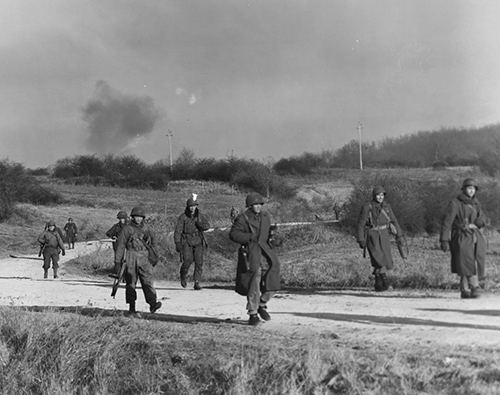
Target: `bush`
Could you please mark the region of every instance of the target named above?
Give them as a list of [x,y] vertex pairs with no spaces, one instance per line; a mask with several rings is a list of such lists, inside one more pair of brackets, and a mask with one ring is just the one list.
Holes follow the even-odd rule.
[[37,179],[33,176],[29,175],[26,169],[21,164],[13,163],[5,160],[0,162],[0,222],[9,218],[13,211],[16,202],[39,204],[52,204],[62,202],[62,197],[57,193],[40,185]]
[[[380,176],[373,178],[360,178],[344,208],[345,214],[342,223],[350,232],[354,232],[362,205],[371,198],[372,189],[374,185],[381,185],[387,190],[387,200],[390,204],[401,226],[405,232],[412,234],[424,233],[433,234],[439,232],[442,219],[450,200],[460,193],[460,184],[453,179],[449,179],[438,183],[431,181],[411,181],[402,177],[388,176]],[[483,209],[493,225],[498,225],[500,216],[500,207],[497,203],[500,199],[500,186],[493,182],[483,186],[477,195]]]

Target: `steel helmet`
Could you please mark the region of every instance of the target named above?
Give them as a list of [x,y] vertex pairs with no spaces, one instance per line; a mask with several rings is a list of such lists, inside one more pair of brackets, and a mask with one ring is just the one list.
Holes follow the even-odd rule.
[[52,220],[47,221],[47,227],[51,226],[55,226],[56,225],[54,220],[50,219]]
[[194,198],[190,197],[192,198],[187,199],[186,204],[187,207],[196,206],[198,206],[198,203]]
[[131,217],[136,216],[142,217],[144,218],[146,217],[144,208],[140,206],[134,206],[132,210],[130,215]]
[[463,189],[464,189],[470,186],[471,186],[475,187],[476,191],[480,188],[477,185],[477,184],[473,178],[467,178],[463,181],[462,188]]
[[248,194],[246,198],[246,207],[249,207],[255,204],[264,204],[264,200],[263,196],[258,193],[254,192],[249,194]]
[[372,193],[373,198],[374,198],[378,195],[382,193],[386,194],[386,192],[385,190],[382,186],[378,185],[373,188]]
[[127,217],[128,217],[126,212],[122,210],[120,211],[119,211],[117,215],[117,219],[127,219]]

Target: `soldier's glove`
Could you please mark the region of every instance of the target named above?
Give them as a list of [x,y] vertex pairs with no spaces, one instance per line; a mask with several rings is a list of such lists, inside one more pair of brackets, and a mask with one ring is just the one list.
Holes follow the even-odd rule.
[[175,244],[176,252],[180,253],[181,251],[181,244],[179,243],[177,243]]
[[42,255],[42,251],[40,250],[38,254],[38,257],[41,257]]
[[443,252],[447,252],[449,249],[449,242],[447,241],[441,241],[440,243],[440,247]]
[[358,243],[360,248],[363,249],[367,246],[366,245],[365,241],[359,241]]
[[61,250],[63,251],[61,252],[64,257],[65,255],[65,250]]

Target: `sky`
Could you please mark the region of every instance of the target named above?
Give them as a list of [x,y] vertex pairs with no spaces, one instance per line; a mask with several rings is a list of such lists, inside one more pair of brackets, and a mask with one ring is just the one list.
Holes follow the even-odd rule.
[[361,121],[363,140],[370,141],[444,127],[478,127],[499,122],[500,86],[500,2],[492,0],[244,0],[0,0],[0,156],[32,168],[51,165],[61,158],[92,154],[134,154],[149,163],[169,159],[169,139],[174,161],[184,147],[193,151],[196,156],[222,158],[230,155],[267,160],[338,148],[358,136],[356,127]]

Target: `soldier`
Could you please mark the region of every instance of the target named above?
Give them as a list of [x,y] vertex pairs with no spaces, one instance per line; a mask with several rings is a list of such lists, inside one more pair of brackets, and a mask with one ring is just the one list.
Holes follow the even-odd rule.
[[77,232],[78,232],[76,224],[73,222],[72,218],[68,218],[68,221],[64,227],[65,234],[66,236],[66,240],[68,244],[68,249],[74,249],[74,244],[77,238]]
[[58,278],[58,272],[59,251],[61,251],[63,256],[65,255],[65,249],[63,241],[60,235],[56,229],[55,223],[52,219],[47,222],[47,229],[43,231],[40,235],[37,240],[40,245],[44,260],[43,268],[44,270],[44,279],[48,278],[48,271],[50,266],[52,260],[53,274],[54,279]]
[[447,211],[442,223],[440,238],[440,245],[443,252],[451,251],[451,272],[460,275],[460,284],[461,298],[477,298],[479,294],[479,279],[484,279],[484,272],[486,248],[486,241],[482,231],[486,223],[486,218],[476,197],[478,186],[472,178],[468,178],[463,181],[461,193],[449,203]]
[[[117,215],[118,222],[111,227],[106,233],[106,236],[113,240],[112,244],[115,255],[117,248],[117,239],[122,230],[126,224],[128,219],[128,215],[124,210],[120,210]],[[109,276],[116,278],[120,271],[120,267],[115,264],[114,271],[115,273]]]
[[130,213],[131,219],[130,223],[126,224],[117,239],[117,245],[115,255],[115,267],[126,265],[125,273],[126,289],[126,303],[129,304],[129,314],[136,315],[136,298],[137,300],[136,284],[139,278],[143,290],[146,302],[150,305],[150,312],[154,314],[162,305],[157,299],[156,291],[153,284],[153,265],[157,263],[150,263],[150,250],[155,248],[155,239],[152,232],[147,225],[144,224],[145,214],[145,210],[139,206],[135,206]]
[[361,210],[358,222],[357,231],[357,241],[359,245],[364,251],[368,250],[375,280],[375,291],[379,292],[387,290],[390,287],[387,279],[387,271],[393,268],[393,261],[391,253],[390,240],[390,234],[395,235],[397,240],[403,236],[402,231],[394,214],[390,206],[385,200],[386,190],[381,186],[376,186],[372,192],[372,201],[365,203]]
[[247,209],[236,217],[229,234],[230,239],[240,244],[240,252],[244,247],[245,253],[239,253],[239,260],[238,265],[244,265],[245,277],[237,275],[236,291],[247,296],[247,308],[250,325],[257,325],[261,322],[259,316],[265,321],[272,319],[267,310],[267,304],[276,291],[280,289],[280,264],[277,256],[273,248],[274,244],[270,240],[273,236],[271,216],[262,209],[265,200],[259,193],[250,193],[246,198],[246,205]]
[[202,290],[200,283],[202,275],[203,263],[203,254],[204,250],[207,245],[203,232],[211,228],[205,215],[201,214],[195,195],[187,200],[185,210],[178,218],[174,232],[174,239],[176,250],[181,255],[180,281],[183,288],[187,287],[186,277],[189,269],[194,260],[195,265],[194,274],[194,290]]

